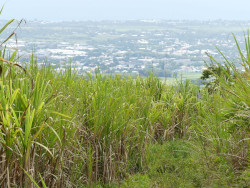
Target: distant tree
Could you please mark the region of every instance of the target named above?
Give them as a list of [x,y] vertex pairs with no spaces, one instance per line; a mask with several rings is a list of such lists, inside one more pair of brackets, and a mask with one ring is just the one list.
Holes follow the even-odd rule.
[[229,66],[225,65],[221,65],[216,62],[214,65],[215,60],[208,54],[207,55],[211,60],[210,64],[207,64],[206,62],[206,68],[202,73],[202,77],[201,75],[200,79],[203,80],[203,84],[205,84],[205,87],[209,89],[210,92],[213,92],[217,90],[220,86],[220,82],[221,82],[219,79],[223,78],[224,81],[229,82],[233,80],[234,78],[233,74],[230,70]]

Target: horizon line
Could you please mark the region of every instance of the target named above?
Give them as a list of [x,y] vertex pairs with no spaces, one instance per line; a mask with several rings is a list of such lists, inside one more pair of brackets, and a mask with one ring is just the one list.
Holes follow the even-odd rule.
[[[51,22],[55,23],[64,22],[122,22],[135,21],[148,22],[152,21],[156,22],[173,21],[179,22],[186,21],[201,22],[205,22],[222,21],[231,21],[242,22],[246,22],[250,21],[250,18],[249,20],[243,19],[116,19],[95,19],[77,20],[51,20],[33,19],[26,19],[24,18],[20,19],[10,18],[18,21],[23,20],[24,20],[27,22]],[[6,21],[11,20],[6,18],[4,19],[0,19],[0,21]]]

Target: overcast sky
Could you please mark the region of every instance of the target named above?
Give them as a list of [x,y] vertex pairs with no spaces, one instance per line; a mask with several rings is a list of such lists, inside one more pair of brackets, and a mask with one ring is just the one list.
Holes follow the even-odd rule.
[[119,20],[152,19],[169,19],[180,20],[184,19],[197,20],[212,20],[216,19],[241,20],[250,20],[250,0],[0,0],[2,6],[5,2],[5,7],[0,19],[5,19],[14,18],[19,19],[24,18],[28,20],[35,20],[33,19],[52,21],[69,21],[74,20],[78,21],[83,20]]

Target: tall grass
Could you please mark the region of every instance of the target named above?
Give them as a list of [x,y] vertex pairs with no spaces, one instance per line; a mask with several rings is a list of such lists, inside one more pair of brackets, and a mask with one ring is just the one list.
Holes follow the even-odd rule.
[[210,155],[210,162],[213,163],[216,161],[221,160],[225,162],[231,170],[236,173],[241,174],[243,170],[249,171],[248,163],[249,165],[249,120],[250,116],[249,105],[250,92],[249,88],[249,78],[250,48],[250,38],[249,33],[245,37],[245,50],[246,54],[245,56],[240,48],[237,40],[233,34],[240,58],[240,66],[237,67],[235,63],[226,58],[224,54],[218,49],[220,53],[224,58],[224,63],[217,62],[213,57],[209,56],[213,65],[220,69],[220,75],[215,72],[211,72],[217,81],[219,90],[212,95],[213,100],[207,112],[202,117],[202,123],[197,126],[198,134],[202,141],[201,143],[206,147],[203,151],[208,155]]
[[[92,74],[80,75],[70,67],[64,71],[57,72],[47,63],[39,67],[36,59],[32,54],[28,65],[24,66],[15,62],[18,58],[15,52],[10,54],[2,48],[0,62],[1,71],[0,80],[0,184],[4,187],[93,187],[99,184],[107,184],[120,181],[135,173],[151,173],[150,168],[158,170],[151,165],[155,162],[147,162],[151,155],[148,154],[151,144],[162,143],[181,139],[198,148],[204,161],[205,168],[217,170],[225,169],[236,176],[247,170],[248,153],[249,117],[249,60],[250,48],[249,37],[246,37],[247,56],[245,57],[239,48],[244,72],[238,70],[233,63],[226,59],[226,65],[222,66],[211,57],[214,62],[227,74],[225,67],[231,69],[229,80],[219,75],[214,75],[219,81],[220,89],[210,94],[208,90],[199,88],[188,81],[182,81],[174,86],[165,85],[151,74],[146,78],[139,77],[135,79],[118,75],[112,76],[104,76],[98,73]],[[165,153],[164,148],[158,151]]]

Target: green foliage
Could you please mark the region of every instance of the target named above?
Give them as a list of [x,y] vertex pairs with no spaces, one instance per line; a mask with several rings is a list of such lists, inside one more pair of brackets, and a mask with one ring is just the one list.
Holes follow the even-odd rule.
[[214,97],[213,110],[208,113],[204,122],[204,124],[201,124],[199,134],[209,146],[208,150],[219,153],[217,154],[225,157],[223,158],[233,165],[234,170],[246,169],[248,165],[248,153],[249,119],[249,104],[250,93],[249,86],[249,66],[250,58],[249,54],[250,50],[250,46],[249,31],[247,36],[245,36],[246,56],[244,56],[235,37],[235,41],[241,58],[240,63],[241,67],[236,67],[235,63],[231,62],[219,51],[224,58],[225,63],[221,64],[211,57],[211,59],[220,72],[213,72],[213,74],[219,87],[217,94],[212,95]]
[[149,175],[136,174],[131,176],[127,179],[126,180],[120,187],[123,188],[128,188],[132,187],[137,188],[142,188],[149,187],[147,188],[154,187],[157,185],[147,176]]
[[202,152],[201,153],[202,148],[196,143],[191,141],[175,140],[176,141],[167,142],[163,144],[156,144],[148,145],[146,153],[147,173],[143,175],[141,174],[137,174],[130,176],[127,180],[123,181],[120,187],[191,187],[243,187],[247,185],[245,180],[241,180],[233,181],[236,180],[233,173],[229,170],[230,166],[217,158],[216,165],[209,164],[206,158]]
[[100,186],[111,187],[120,184],[126,187],[178,187],[227,186],[231,185],[247,187],[249,175],[248,159],[249,111],[249,77],[250,41],[249,34],[246,38],[246,56],[239,50],[244,71],[240,71],[234,64],[225,58],[226,65],[222,65],[212,58],[216,68],[210,68],[210,72],[204,73],[204,79],[212,75],[216,79],[217,89],[211,92],[206,88],[202,89],[187,81],[180,81],[174,86],[165,85],[152,75],[145,78],[138,77],[134,79],[130,77],[126,78],[118,75],[112,76],[105,76],[98,73],[93,74],[79,75],[71,67],[58,73],[48,63],[39,66],[33,54],[28,65],[17,64],[17,53],[8,54],[4,48],[0,50],[0,182],[3,187],[94,187]]
[[[218,66],[214,64],[212,64],[208,66],[207,69],[202,72],[202,74],[201,79],[204,80],[205,87],[207,88],[210,93],[211,93],[219,89],[220,85],[220,81],[217,79],[215,75],[217,75],[222,78],[223,76],[224,78],[224,80],[227,81],[231,78],[229,77],[233,77],[233,76],[229,68],[225,68],[221,66]],[[211,55],[210,58],[212,58]]]

